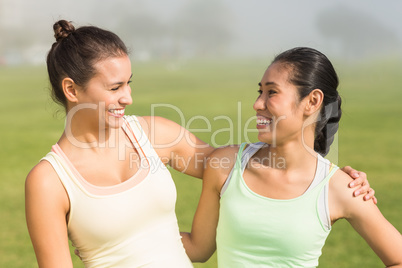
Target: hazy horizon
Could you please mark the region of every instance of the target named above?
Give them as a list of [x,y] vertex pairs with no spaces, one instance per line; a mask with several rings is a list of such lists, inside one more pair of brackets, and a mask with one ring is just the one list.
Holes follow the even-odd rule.
[[330,55],[346,59],[360,59],[364,58],[401,55],[402,31],[401,1],[395,0],[385,2],[357,0],[320,1],[316,0],[301,1],[231,0],[196,0],[190,1],[180,0],[152,1],[138,0],[120,0],[100,2],[93,0],[82,1],[72,0],[67,2],[44,0],[30,1],[25,3],[21,0],[1,0],[0,5],[0,31],[3,37],[0,46],[0,57],[3,61],[22,60],[28,56],[32,62],[40,63],[53,42],[52,24],[59,19],[73,20],[75,26],[94,25],[115,31],[133,51],[135,56],[143,60],[165,58],[216,57],[220,56],[233,57],[265,57],[295,46],[310,46]]

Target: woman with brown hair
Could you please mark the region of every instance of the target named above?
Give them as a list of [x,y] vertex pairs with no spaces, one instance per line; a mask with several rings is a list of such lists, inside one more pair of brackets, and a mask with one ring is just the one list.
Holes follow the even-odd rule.
[[[54,24],[55,41],[47,57],[47,66],[54,99],[64,107],[67,115],[64,132],[52,149],[29,173],[26,180],[26,213],[28,228],[40,267],[72,267],[68,239],[72,241],[86,267],[192,267],[191,263],[186,254],[182,244],[175,213],[176,189],[166,165],[170,165],[177,170],[198,178],[202,177],[204,166],[197,161],[205,159],[214,149],[177,124],[164,118],[147,116],[125,116],[125,108],[132,103],[130,83],[133,76],[126,46],[115,33],[92,26],[76,28],[68,21],[60,20]],[[367,185],[360,191],[365,194],[369,190]],[[366,183],[364,176],[356,184]]]

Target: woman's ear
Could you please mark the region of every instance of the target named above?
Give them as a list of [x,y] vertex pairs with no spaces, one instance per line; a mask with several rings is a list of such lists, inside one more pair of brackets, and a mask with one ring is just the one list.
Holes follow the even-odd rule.
[[67,77],[62,80],[62,88],[67,100],[74,103],[77,102],[77,86],[72,79]]
[[309,116],[320,110],[321,106],[323,102],[324,96],[323,92],[319,89],[314,89],[307,97],[307,103],[305,107],[305,115]]

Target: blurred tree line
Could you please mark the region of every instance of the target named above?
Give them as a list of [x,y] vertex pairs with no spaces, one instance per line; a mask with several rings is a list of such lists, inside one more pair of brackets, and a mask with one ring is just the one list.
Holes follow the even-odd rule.
[[[67,1],[43,0],[28,1],[24,0],[0,0],[0,64],[7,62],[24,62],[44,63],[46,53],[54,41],[52,27],[52,23],[60,19],[72,20],[76,26],[92,24],[115,32],[124,40],[137,60],[160,59],[178,59],[196,57],[212,57],[228,55],[235,38],[244,38],[244,29],[235,29],[236,16],[242,17],[241,11],[233,12],[230,0],[172,0],[166,1],[126,0],[101,1],[95,0],[71,0]],[[318,12],[313,26],[323,40],[326,50],[344,59],[358,59],[395,53],[401,53],[401,42],[395,32],[371,15],[365,13],[359,9],[352,9],[346,5],[336,4],[331,7]],[[298,18],[286,19],[286,12],[282,13],[284,21],[272,21],[268,11],[263,24],[255,25],[252,17],[247,18],[250,23],[249,27],[260,27],[264,30],[268,25],[278,28],[287,23],[297,23]],[[266,35],[265,39],[257,38],[269,44],[271,38],[284,38],[285,33],[274,36],[262,30],[261,34]],[[262,3],[252,2],[242,4],[252,10],[263,7]],[[243,51],[247,55],[258,55],[267,51],[254,51],[246,46]],[[296,46],[305,40],[297,40]]]
[[[156,10],[151,10],[140,0],[119,0],[109,1],[87,0],[79,4],[74,1],[65,1],[61,2],[41,0],[21,2],[25,0],[0,0],[0,16],[9,10],[18,10],[24,14],[20,18],[21,22],[10,25],[4,18],[0,20],[0,55],[10,54],[16,54],[23,51],[35,50],[35,46],[38,51],[45,48],[49,49],[52,42],[52,23],[60,19],[71,20],[77,26],[92,24],[115,32],[122,38],[136,56],[145,60],[152,57],[173,58],[201,56],[205,57],[219,55],[224,52],[231,40],[233,33],[230,26],[231,16],[230,11],[221,0],[197,0],[184,2],[177,12],[169,18],[161,18],[160,14],[165,14],[162,6]],[[40,15],[41,8],[48,10],[52,13],[59,11],[58,15],[71,13],[72,17],[66,16],[54,17],[52,21]]]
[[372,55],[378,55],[380,50],[384,52],[378,56],[383,56],[389,53],[391,54],[401,52],[401,43],[397,35],[375,18],[358,10],[350,8],[344,5],[340,4],[323,11],[316,17],[316,24],[319,32],[324,38],[328,46],[333,48],[346,59],[356,59],[369,57]]

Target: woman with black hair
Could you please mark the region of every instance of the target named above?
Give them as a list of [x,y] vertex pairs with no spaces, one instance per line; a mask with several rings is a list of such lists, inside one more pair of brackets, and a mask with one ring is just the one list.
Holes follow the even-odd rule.
[[[72,267],[68,240],[72,241],[73,246],[77,249],[86,267],[165,267],[182,268],[193,267],[182,245],[175,211],[176,189],[167,165],[176,170],[200,179],[204,170],[203,160],[215,149],[196,137],[183,127],[167,119],[151,116],[125,116],[125,108],[132,103],[130,82],[133,76],[126,46],[116,34],[93,26],[74,27],[69,21],[61,20],[53,25],[55,40],[47,56],[47,67],[54,100],[66,109],[66,126],[60,138],[49,153],[31,170],[26,179],[26,215],[28,228],[37,258],[40,267]],[[355,184],[365,184],[360,193],[366,195],[369,188],[364,175]],[[374,191],[370,191],[367,196],[372,197]],[[357,172],[349,169],[351,173]]]
[[295,48],[284,52],[276,57],[263,76],[259,85],[258,97],[254,104],[254,108],[257,114],[258,143],[216,149],[209,157],[203,179],[203,188],[199,204],[194,219],[191,233],[183,233],[183,242],[187,253],[192,261],[206,261],[217,248],[218,266],[235,268],[240,267],[316,267],[323,246],[332,226],[338,219],[345,218],[367,242],[387,267],[402,267],[402,236],[383,216],[375,204],[353,197],[351,190],[345,187],[351,178],[324,158],[336,132],[341,115],[341,99],[337,91],[338,77],[331,63],[324,54],[310,48]]

